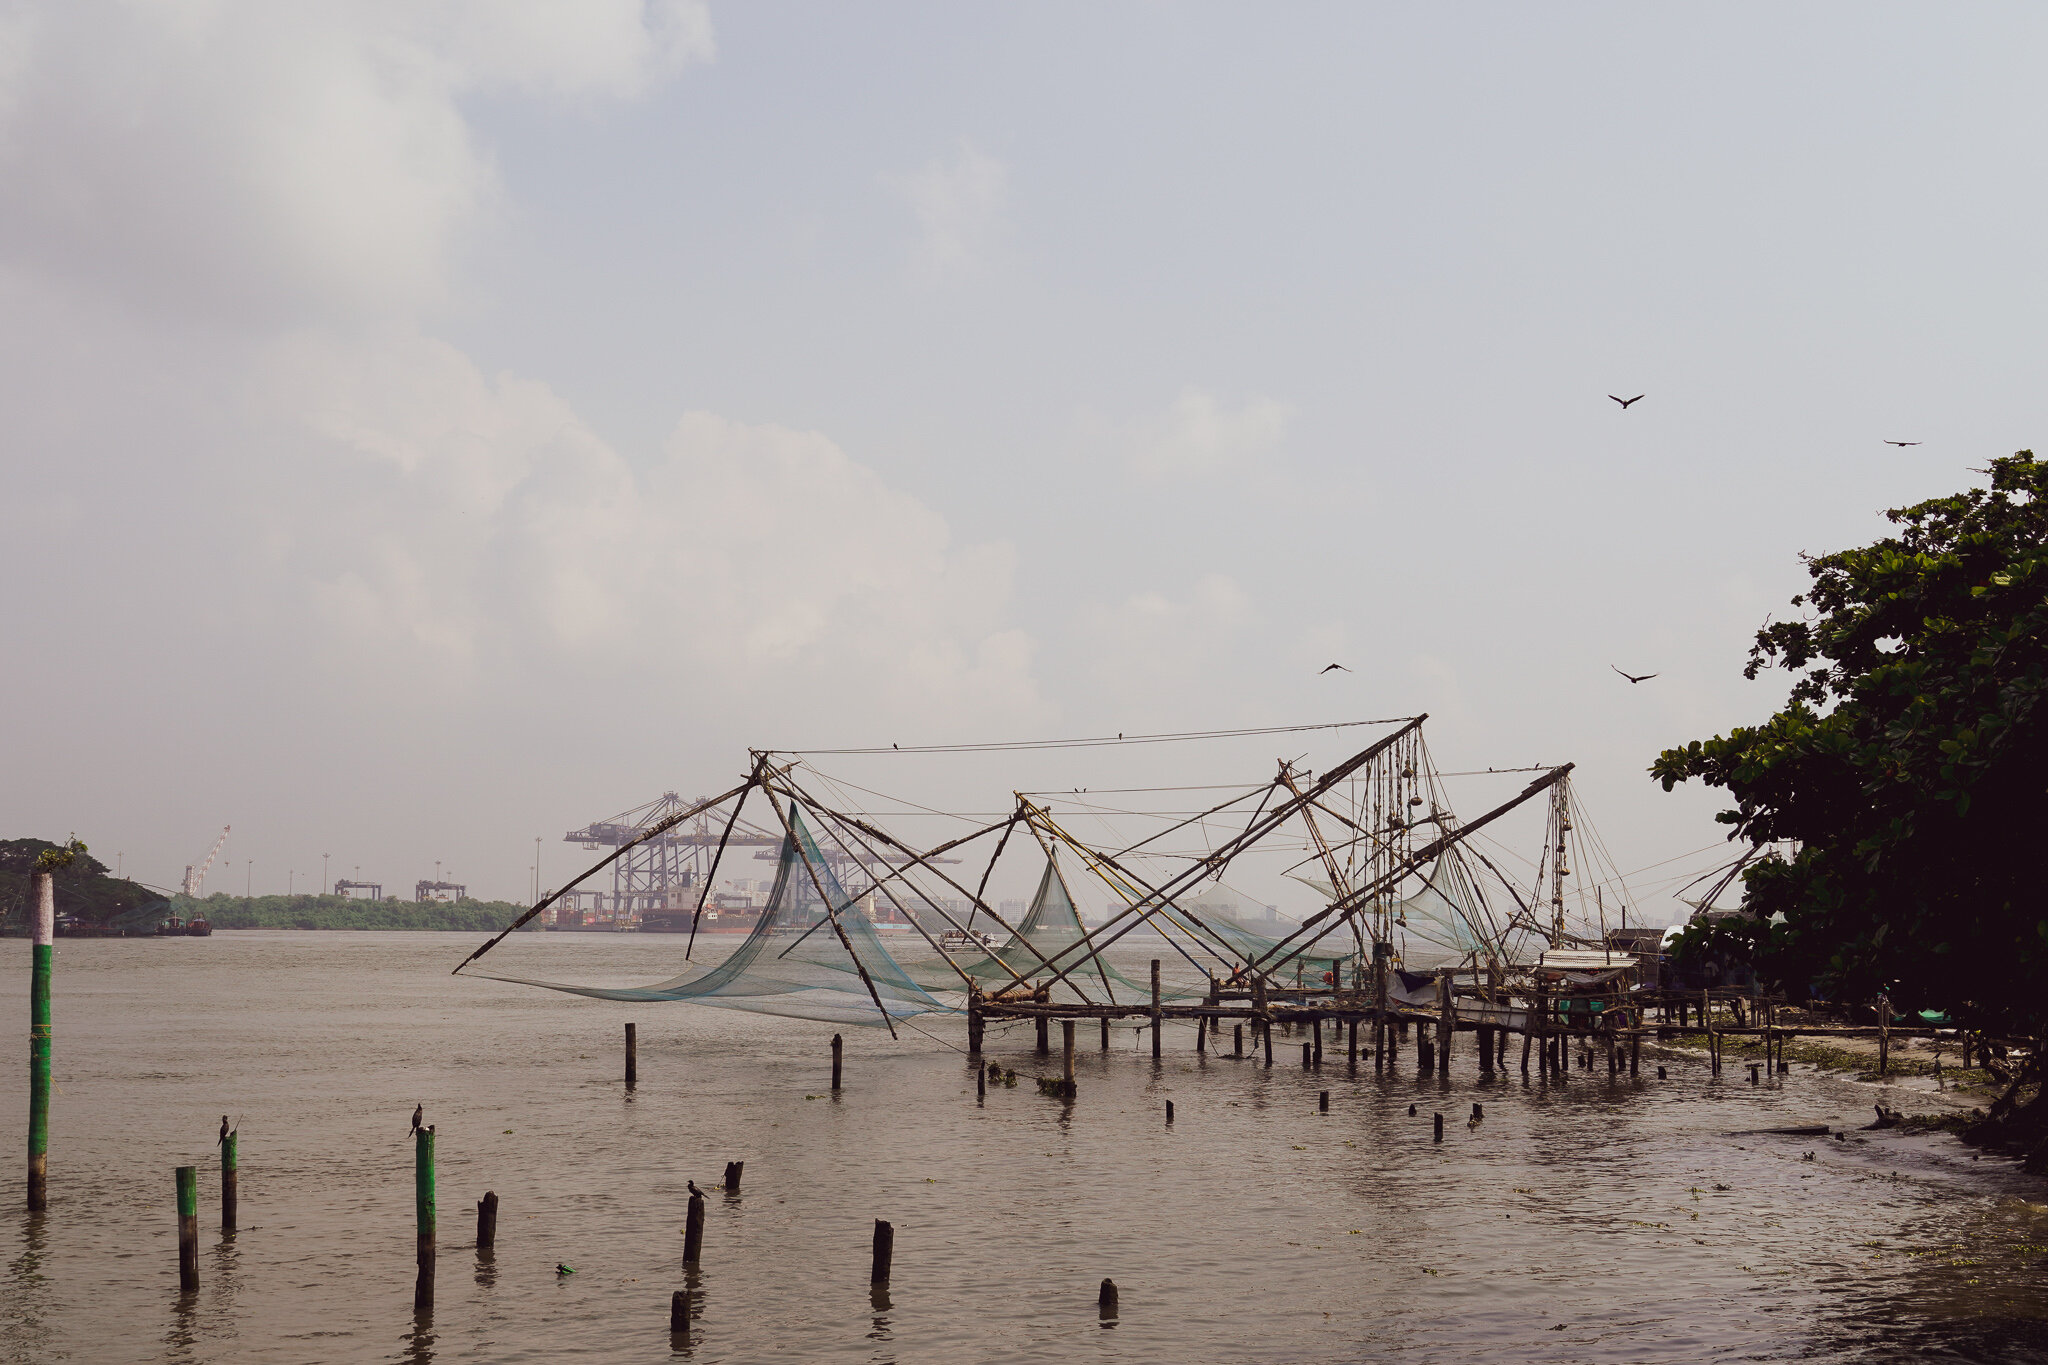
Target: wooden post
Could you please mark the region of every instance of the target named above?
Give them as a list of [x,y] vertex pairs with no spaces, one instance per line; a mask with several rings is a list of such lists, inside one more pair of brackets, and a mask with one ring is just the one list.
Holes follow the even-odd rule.
[[1233,1056],[1237,1058],[1243,1058],[1243,1045],[1244,1027],[1241,1023],[1234,1025],[1233,1034]]
[[1112,1319],[1117,1316],[1119,1295],[1118,1288],[1112,1279],[1106,1278],[1101,1281],[1098,1296],[1099,1318]]
[[625,1085],[629,1090],[637,1085],[637,1029],[635,1023],[629,1022],[624,1025],[625,1037]]
[[1523,1039],[1520,1068],[1521,1074],[1526,1077],[1529,1073],[1531,1053],[1532,1035],[1525,1026],[1523,1033]]
[[1151,1031],[1152,1055],[1155,1060],[1161,1058],[1161,1029],[1162,1025],[1161,1002],[1160,959],[1152,959],[1150,965],[1151,1005]]
[[1416,1051],[1416,1061],[1418,1073],[1426,1074],[1433,1069],[1433,1056],[1431,1047],[1423,1029],[1419,1027],[1414,1032]]
[[871,1285],[884,1285],[889,1282],[893,1255],[893,1227],[891,1223],[877,1219],[875,1223],[872,1247]]
[[238,1203],[238,1131],[231,1131],[220,1141],[221,1187],[221,1228],[224,1233],[234,1233],[237,1229]]
[[416,1270],[415,1311],[429,1310],[433,1308],[436,1248],[435,1127],[430,1125],[415,1132],[416,1162]]
[[1264,1057],[1264,1065],[1269,1068],[1273,1065],[1272,1021],[1268,1018],[1264,1023],[1262,1028]]
[[978,1058],[982,1053],[985,1023],[982,1011],[982,995],[977,988],[970,992],[968,1003],[968,1053],[971,1058]]
[[27,1207],[32,1211],[47,1209],[47,1173],[48,1123],[52,1059],[52,1015],[51,1011],[54,920],[54,883],[51,871],[33,873],[34,904],[31,910],[31,1028],[30,1051],[31,1089],[29,1108]]
[[485,1195],[477,1204],[477,1231],[476,1242],[478,1251],[493,1250],[499,1203],[498,1195],[488,1190]]
[[1321,1015],[1312,1017],[1311,1026],[1313,1033],[1313,1057],[1314,1065],[1319,1068],[1323,1061],[1324,1039],[1324,1021]]
[[1355,1016],[1347,1020],[1348,1043],[1347,1048],[1348,1065],[1355,1069],[1358,1059],[1358,1043],[1359,1021]]
[[1436,1071],[1439,1076],[1448,1076],[1451,1050],[1455,1029],[1455,1021],[1452,974],[1447,970],[1438,976],[1439,1011]]
[[723,1188],[726,1193],[738,1193],[741,1187],[744,1165],[743,1161],[730,1161],[725,1164],[723,1183]]
[[1100,1020],[1100,1050],[1106,1052],[1110,1050],[1111,1044],[1111,1026],[1110,1019],[1105,1015]]
[[690,1295],[687,1290],[675,1290],[672,1295],[671,1306],[670,1329],[672,1336],[687,1339],[689,1332]]
[[834,1033],[831,1043],[832,1060],[831,1091],[836,1092],[841,1089],[842,1069],[843,1039],[840,1034]]
[[1549,1068],[1549,996],[1547,986],[1539,982],[1534,993],[1530,1022],[1534,1030],[1538,1047],[1538,1070],[1540,1075]]
[[1302,1058],[1301,1062],[1303,1070],[1310,1070],[1313,1066],[1313,1044],[1305,1040],[1301,1045]]
[[1074,1098],[1076,1093],[1075,1072],[1075,1021],[1071,1019],[1062,1020],[1064,1081],[1065,1098]]
[[705,1221],[706,1201],[701,1193],[692,1193],[687,1206],[683,1263],[692,1268],[700,1263]]
[[1444,1127],[1443,1115],[1439,1112],[1434,1115],[1434,1132],[1433,1141],[1439,1143],[1443,1141]]
[[1175,1116],[1175,1106],[1172,1100],[1165,1101],[1165,1121],[1169,1126],[1173,1123]]
[[975,1070],[977,1086],[977,1102],[985,1100],[987,1079],[986,1071],[978,1065]]
[[1325,1113],[1329,1112],[1330,1104],[1330,1091],[1324,1090],[1319,1093],[1319,1112]]
[[1050,1054],[1049,1028],[1050,1022],[1049,1016],[1042,1014],[1036,1017],[1035,1024],[1036,1037],[1035,1046],[1036,1055],[1045,1056]]
[[180,1286],[182,1292],[194,1292],[199,1286],[197,1212],[196,1167],[182,1166],[175,1169],[176,1196],[178,1211],[178,1247]]
[[1878,1000],[1879,1024],[1879,1060],[1878,1071],[1880,1075],[1888,1074],[1889,1028],[1891,1013],[1888,996],[1881,994]]
[[1639,1024],[1638,1028],[1631,1034],[1629,1048],[1629,1074],[1632,1079],[1639,1075],[1641,1033]]
[[1210,1024],[1205,1018],[1198,1016],[1196,1020],[1197,1031],[1196,1046],[1197,1053],[1205,1055],[1206,1051],[1206,1035]]
[[1494,1028],[1490,1025],[1481,1025],[1477,1027],[1478,1053],[1481,1072],[1485,1075],[1492,1075],[1495,1065]]

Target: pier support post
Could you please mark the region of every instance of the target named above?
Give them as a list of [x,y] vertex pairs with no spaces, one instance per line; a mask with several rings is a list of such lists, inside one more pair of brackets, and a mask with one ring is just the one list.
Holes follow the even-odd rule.
[[1197,1027],[1196,1048],[1198,1054],[1206,1054],[1206,1036],[1209,1026],[1209,1021],[1202,1017],[1198,1016],[1195,1022]]
[[485,1195],[477,1204],[477,1226],[476,1245],[479,1252],[494,1250],[496,1227],[499,1203],[498,1195],[488,1190]]
[[1491,1076],[1495,1066],[1494,1029],[1491,1025],[1481,1025],[1477,1028],[1478,1052],[1481,1074]]
[[1350,1067],[1355,1069],[1358,1059],[1358,1019],[1354,1016],[1346,1021],[1348,1041],[1347,1046],[1347,1060]]
[[1109,1018],[1105,1015],[1100,1020],[1100,1050],[1106,1052],[1110,1050],[1111,1044],[1111,1024]]
[[871,1285],[886,1285],[890,1279],[893,1254],[893,1226],[890,1222],[876,1219],[872,1246]]
[[178,1212],[178,1244],[180,1287],[183,1292],[192,1292],[199,1288],[196,1167],[182,1166],[175,1169],[176,1193]]
[[416,1161],[416,1265],[415,1312],[431,1310],[434,1302],[436,1243],[435,1127],[430,1125],[415,1133]]
[[1040,1056],[1050,1056],[1049,1016],[1041,1014],[1035,1019],[1035,1053]]
[[53,873],[40,871],[33,874],[33,904],[31,908],[31,1029],[30,1052],[31,1089],[29,1109],[27,1208],[34,1211],[47,1209],[47,1173],[48,1123],[52,1057],[51,979],[53,962],[54,904]]
[[1450,1074],[1450,1041],[1458,1028],[1458,1015],[1450,997],[1450,973],[1447,969],[1436,981],[1436,1074],[1443,1076]]
[[706,1213],[706,1202],[702,1193],[693,1193],[689,1199],[686,1216],[684,1255],[683,1259],[685,1267],[694,1267],[700,1264]]
[[843,1040],[842,1035],[835,1033],[831,1041],[832,1064],[831,1073],[831,1091],[836,1093],[841,1089],[843,1050]]
[[631,1090],[637,1086],[637,1025],[628,1021],[624,1026],[625,1048],[625,1069],[624,1078],[626,1089]]
[[673,1339],[687,1342],[689,1331],[690,1296],[688,1290],[677,1290],[672,1293],[671,1305],[670,1330]]
[[723,1179],[723,1191],[728,1194],[736,1194],[740,1191],[743,1175],[744,1161],[729,1161],[725,1164]]
[[1063,1052],[1064,1098],[1073,1099],[1076,1094],[1075,1069],[1075,1021],[1071,1019],[1062,1020]]
[[1156,1060],[1162,1056],[1162,1033],[1160,959],[1151,959],[1150,966],[1151,1005],[1150,1011],[1152,1056]]
[[1244,1026],[1236,1023],[1233,1028],[1233,1057],[1243,1058],[1243,1048]]
[[980,990],[976,989],[970,992],[968,1003],[968,1050],[970,1058],[979,1058],[983,1048],[985,1022],[982,1011],[982,996]]

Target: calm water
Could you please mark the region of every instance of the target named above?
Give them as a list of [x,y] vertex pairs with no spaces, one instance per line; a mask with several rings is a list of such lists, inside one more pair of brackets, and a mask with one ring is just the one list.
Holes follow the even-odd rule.
[[[1670,1081],[1479,1082],[1466,1038],[1448,1081],[1350,1076],[1339,1059],[1312,1077],[1284,1047],[1273,1068],[1194,1054],[1191,1028],[1170,1028],[1158,1068],[1128,1029],[1105,1056],[1084,1024],[1078,1102],[1067,1108],[1035,1091],[1029,1026],[992,1035],[992,1054],[1028,1077],[977,1106],[958,1021],[920,1021],[938,1038],[848,1028],[845,1091],[828,1096],[830,1026],[685,1005],[621,1006],[446,974],[473,936],[239,932],[185,941],[59,941],[51,1212],[7,1215],[0,1355],[19,1361],[500,1361],[672,1359],[666,1309],[680,1269],[686,1178],[714,1186],[728,1158],[747,1162],[742,1197],[711,1199],[694,1361],[1343,1361],[2048,1360],[2048,1189],[1943,1139],[1816,1140],[1740,1133],[1789,1122],[1863,1123],[1873,1102],[1932,1109],[1938,1097],[1798,1072],[1764,1088],[1670,1055]],[[520,935],[493,957],[510,969],[598,983],[673,976],[681,945],[668,936]],[[410,1110],[422,1100],[439,1132],[442,1233],[437,1311],[414,1323]],[[202,1288],[187,1301],[177,1291],[172,1168],[201,1165]],[[240,1119],[242,1231],[220,1238],[213,1133],[224,1110]],[[878,1309],[866,1283],[872,1219],[897,1226],[891,1304]],[[503,1200],[495,1260],[478,1264],[472,1207],[487,1188]],[[640,1087],[621,1085],[620,1025],[640,1023]],[[26,943],[5,940],[0,959],[25,1017]],[[26,1131],[26,1089],[18,1072],[0,1104],[7,1132]],[[1107,1275],[1123,1290],[1114,1326],[1097,1321],[1096,1286]],[[23,1198],[18,1156],[0,1188],[11,1211]],[[1444,1144],[1429,1140],[1434,1111],[1448,1118]]]

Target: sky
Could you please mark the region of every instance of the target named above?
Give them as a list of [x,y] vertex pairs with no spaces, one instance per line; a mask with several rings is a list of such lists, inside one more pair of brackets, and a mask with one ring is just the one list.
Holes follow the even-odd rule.
[[[1446,770],[1573,762],[1576,798],[1623,870],[1707,866],[1721,856],[1713,792],[1662,793],[1645,774],[1658,750],[1763,718],[1785,689],[1740,676],[1750,635],[1805,583],[1800,557],[1873,539],[1888,508],[1955,491],[1992,457],[2037,444],[2048,416],[2039,225],[2048,218],[2048,119],[2037,70],[2048,14],[2026,5],[850,5],[612,0],[132,0],[0,6],[0,452],[6,488],[1,836],[80,837],[138,878],[168,886],[232,825],[211,889],[278,891],[357,870],[394,888],[441,868],[482,895],[525,899],[537,834],[546,886],[584,858],[559,835],[659,795],[732,786],[749,750],[1218,729],[1429,714],[1431,752]],[[1082,771],[997,753],[862,769],[879,790],[943,808],[1001,809],[1013,788],[1087,785]],[[1125,786],[1265,779],[1277,757],[1328,765],[1352,731],[1125,754]]]

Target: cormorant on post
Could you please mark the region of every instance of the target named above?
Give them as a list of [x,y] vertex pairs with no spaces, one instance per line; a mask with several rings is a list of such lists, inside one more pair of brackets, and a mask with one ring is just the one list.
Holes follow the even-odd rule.
[[230,1135],[230,1127],[229,1118],[225,1113],[222,1117],[217,1145],[224,1145]]
[[696,1187],[693,1180],[687,1180],[686,1184],[690,1194],[694,1197],[702,1196],[703,1192]]
[[411,1118],[411,1127],[408,1137],[416,1134],[422,1128],[423,1112],[423,1104],[418,1104],[415,1109]]

